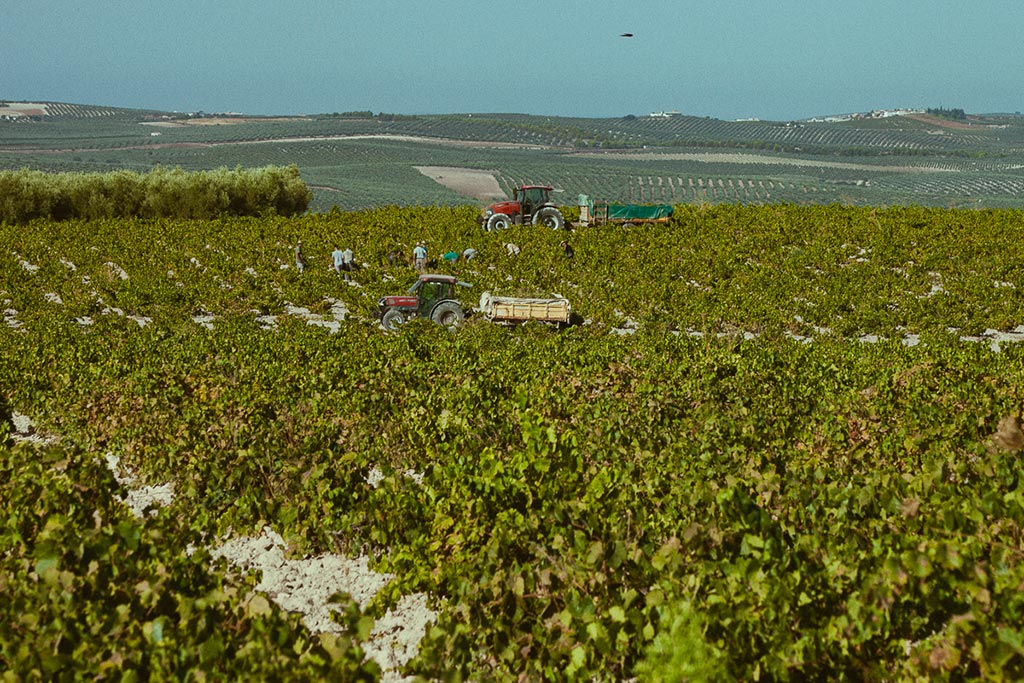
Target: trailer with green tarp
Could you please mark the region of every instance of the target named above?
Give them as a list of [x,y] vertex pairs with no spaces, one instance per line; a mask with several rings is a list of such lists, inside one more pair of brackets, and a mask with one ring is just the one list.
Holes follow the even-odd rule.
[[595,202],[588,196],[581,194],[579,198],[580,217],[579,222],[581,226],[594,225],[599,225],[603,223],[633,224],[638,223],[667,223],[673,213],[673,206],[666,204],[630,204]]

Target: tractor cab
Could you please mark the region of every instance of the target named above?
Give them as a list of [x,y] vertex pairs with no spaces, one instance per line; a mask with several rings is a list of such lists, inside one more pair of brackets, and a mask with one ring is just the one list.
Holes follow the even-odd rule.
[[416,280],[408,290],[407,295],[417,297],[418,316],[427,317],[429,312],[439,302],[445,299],[454,299],[454,292],[455,278],[444,276],[436,275],[429,278],[425,276]]
[[550,203],[550,197],[549,193],[552,188],[548,186],[525,186],[516,188],[516,200],[520,207],[520,211],[521,215],[532,216],[539,208]]

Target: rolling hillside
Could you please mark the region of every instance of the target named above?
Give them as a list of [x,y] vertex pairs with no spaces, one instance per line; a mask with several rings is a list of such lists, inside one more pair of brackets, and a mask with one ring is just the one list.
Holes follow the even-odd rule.
[[422,166],[488,171],[505,192],[518,182],[550,183],[560,189],[567,205],[582,193],[607,201],[689,203],[903,205],[975,207],[1018,207],[1024,204],[1024,118],[1016,115],[975,115],[959,121],[924,114],[815,122],[728,121],[688,116],[630,116],[602,119],[548,117],[518,114],[461,114],[418,116],[362,113],[288,117],[170,113],[61,103],[0,103],[0,168],[69,171],[147,170],[159,165],[192,169],[295,164],[314,191],[313,211],[366,208],[380,205],[481,204],[485,197],[456,191],[415,170]]

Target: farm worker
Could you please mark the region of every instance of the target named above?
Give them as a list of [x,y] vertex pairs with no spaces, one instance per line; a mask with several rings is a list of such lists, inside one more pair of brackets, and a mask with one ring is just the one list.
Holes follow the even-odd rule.
[[504,245],[507,253],[510,257],[518,256],[521,250],[518,246],[512,243],[507,243]]
[[462,253],[462,258],[465,260],[470,260],[474,258],[478,253],[476,249],[470,248],[466,248]]
[[461,255],[455,251],[450,251],[445,253],[442,258],[446,261],[451,263],[457,261]]
[[574,257],[574,250],[572,246],[566,241],[562,241],[560,244],[566,257],[570,259]]
[[422,242],[417,242],[416,246],[413,251],[415,270],[422,271],[425,269],[427,256],[427,250]]
[[302,249],[302,241],[300,240],[297,244],[294,251],[295,257],[296,267],[300,273],[303,273],[307,263],[305,256]]
[[340,274],[342,269],[344,255],[340,248],[336,243],[331,255],[332,259],[332,266],[335,271]]
[[344,251],[342,251],[341,258],[342,259],[341,268],[344,273],[344,279],[349,282],[350,278],[350,274],[354,269],[354,254],[350,247],[346,247]]
[[404,258],[400,249],[393,249],[387,256],[387,260],[390,266],[392,267],[404,262]]

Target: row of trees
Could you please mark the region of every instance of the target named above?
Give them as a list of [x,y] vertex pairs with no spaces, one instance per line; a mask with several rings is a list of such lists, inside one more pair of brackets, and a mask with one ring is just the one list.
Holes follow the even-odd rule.
[[949,109],[940,107],[938,108],[929,108],[926,110],[928,114],[939,116],[955,120],[966,120],[967,116],[964,110],[960,108],[953,108]]
[[105,173],[49,173],[24,169],[16,171],[0,171],[0,222],[18,224],[41,218],[53,220],[143,217],[148,218],[212,218],[223,215],[240,216],[278,215],[289,216],[304,213],[312,198],[312,193],[300,176],[298,168],[293,165],[288,167],[242,168],[192,172],[159,167],[145,174],[124,170]]

